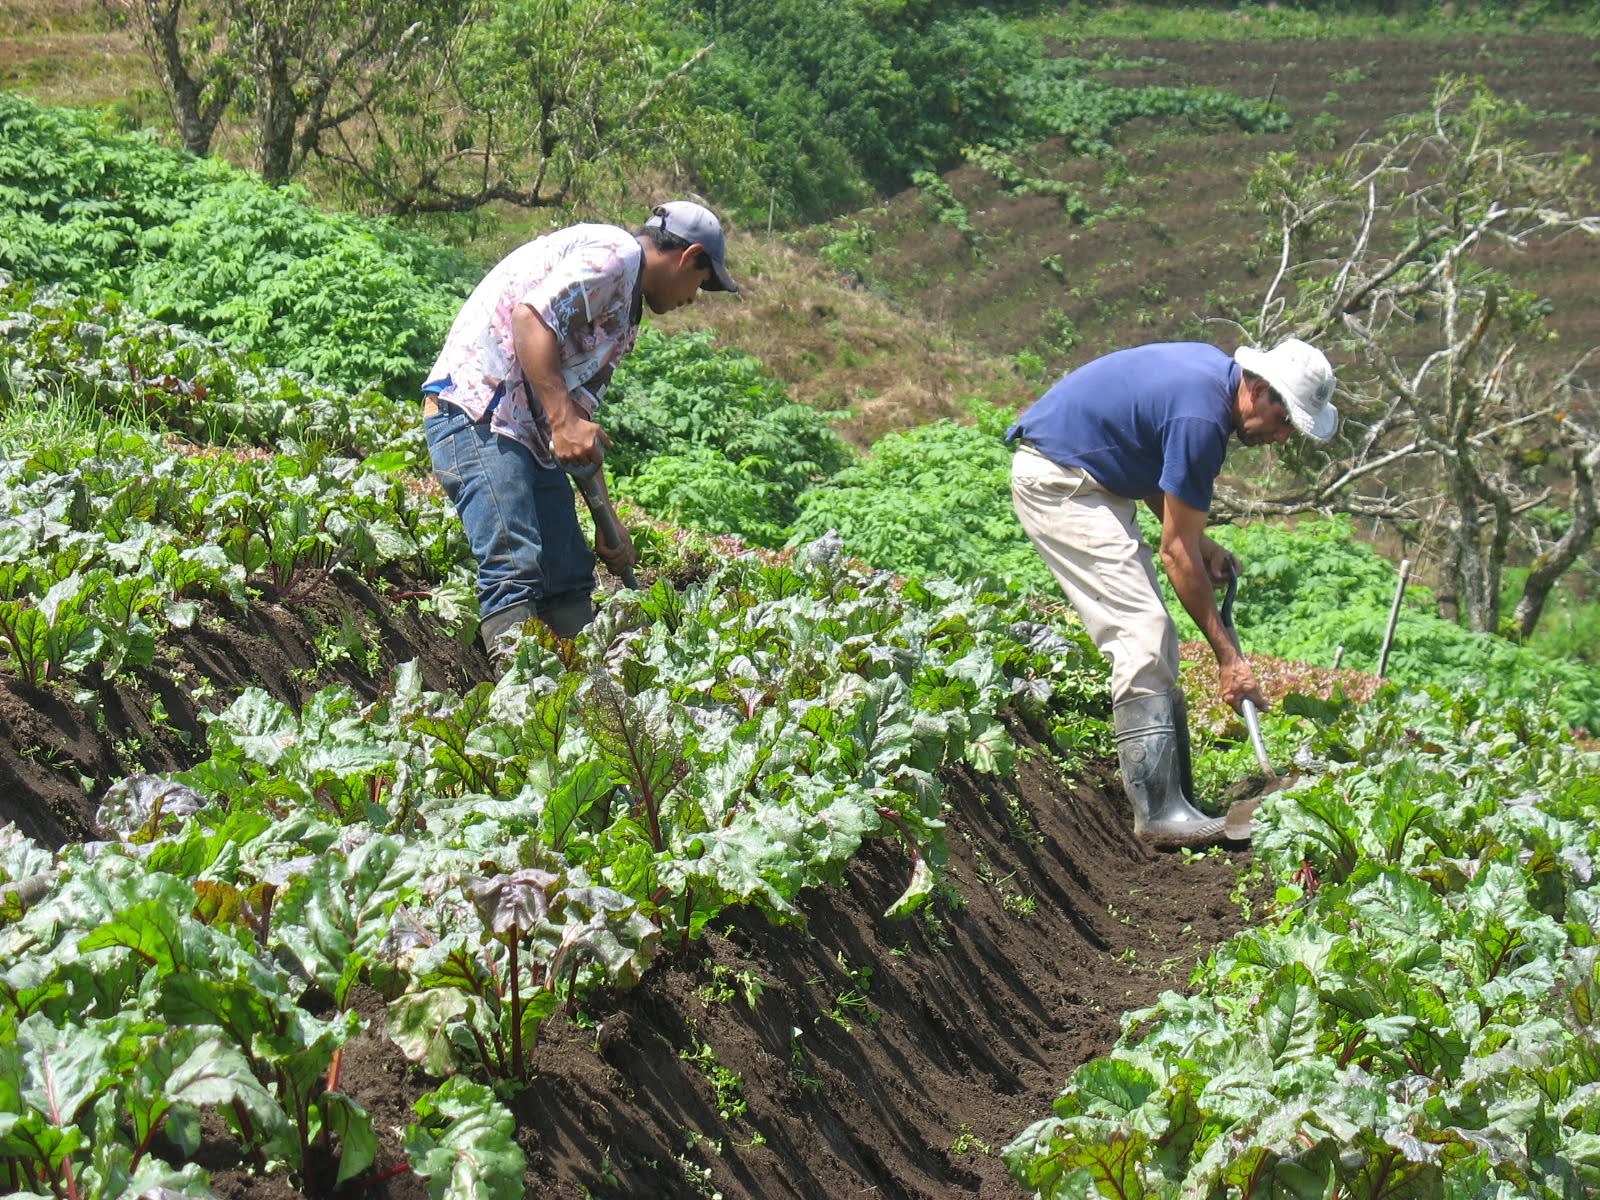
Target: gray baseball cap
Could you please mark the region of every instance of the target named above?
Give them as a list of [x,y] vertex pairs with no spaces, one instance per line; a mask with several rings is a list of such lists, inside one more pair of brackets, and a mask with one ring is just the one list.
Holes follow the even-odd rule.
[[690,201],[678,200],[655,206],[646,225],[657,227],[690,243],[701,245],[712,263],[713,278],[704,285],[702,290],[738,293],[739,289],[727,269],[725,261],[726,251],[725,238],[720,221],[708,208]]

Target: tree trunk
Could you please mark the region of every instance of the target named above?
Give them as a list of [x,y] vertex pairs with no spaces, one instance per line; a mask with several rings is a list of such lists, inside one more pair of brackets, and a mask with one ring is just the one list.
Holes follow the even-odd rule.
[[185,149],[198,156],[207,155],[217,127],[237,87],[237,76],[215,62],[209,64],[198,80],[191,72],[184,53],[180,32],[182,0],[144,0],[135,17],[146,52],[166,85],[175,123]]
[[1531,637],[1542,615],[1542,611],[1555,584],[1592,543],[1600,521],[1595,496],[1594,470],[1600,459],[1600,444],[1573,456],[1572,489],[1573,508],[1571,524],[1555,545],[1535,559],[1513,615],[1522,640]]
[[275,186],[288,182],[292,173],[299,111],[287,61],[277,46],[266,44],[257,49],[260,56],[255,73],[258,92],[257,128],[262,177],[266,183]]
[[1438,570],[1436,597],[1437,608],[1442,619],[1455,623],[1460,621],[1460,554],[1456,531],[1453,524],[1448,531],[1449,538],[1442,552]]

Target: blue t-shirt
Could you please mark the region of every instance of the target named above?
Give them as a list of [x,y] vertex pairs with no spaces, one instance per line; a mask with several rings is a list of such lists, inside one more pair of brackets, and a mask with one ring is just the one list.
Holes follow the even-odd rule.
[[1198,510],[1209,511],[1215,481],[1225,459],[1232,428],[1232,407],[1240,379],[1240,369],[1230,355],[1206,343],[1159,343],[1115,352],[1087,363],[1060,380],[1022,414],[1005,439],[1025,438],[1043,455],[1061,466],[1082,468],[1109,493],[1141,500],[1160,492],[1172,494]]

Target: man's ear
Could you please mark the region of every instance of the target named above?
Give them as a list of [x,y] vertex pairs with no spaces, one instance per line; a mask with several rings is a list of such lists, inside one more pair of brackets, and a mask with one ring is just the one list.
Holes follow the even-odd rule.
[[704,252],[704,246],[699,243],[692,243],[680,253],[680,264],[685,263],[693,263],[697,261],[699,256]]

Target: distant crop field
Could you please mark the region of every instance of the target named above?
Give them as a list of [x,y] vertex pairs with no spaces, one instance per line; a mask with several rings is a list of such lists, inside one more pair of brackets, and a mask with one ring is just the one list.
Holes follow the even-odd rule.
[[[1327,157],[1397,116],[1426,110],[1435,80],[1445,73],[1481,77],[1499,96],[1526,104],[1534,115],[1522,134],[1533,147],[1552,152],[1589,152],[1600,129],[1600,75],[1594,40],[1570,35],[1255,41],[1103,40],[1079,45],[1072,52],[1088,59],[1102,53],[1133,64],[1103,77],[1126,85],[1199,85],[1250,97],[1270,96],[1287,108],[1294,123],[1282,134],[1174,129],[1146,120],[1131,126],[1114,160],[1066,158],[1060,145],[1036,147],[1027,168],[1042,178],[1079,184],[1083,207],[1073,213],[1055,194],[1009,194],[992,174],[970,165],[946,174],[945,182],[970,223],[970,233],[935,217],[936,200],[913,188],[860,218],[878,248],[862,269],[869,280],[947,322],[956,336],[978,348],[1033,363],[1041,381],[1089,358],[1123,345],[1178,338],[1226,339],[1227,330],[1207,324],[1228,297],[1248,305],[1273,272],[1258,244],[1265,223],[1245,197],[1250,175],[1271,154],[1291,151],[1304,158]],[[1564,353],[1600,342],[1600,307],[1593,299],[1600,244],[1574,240],[1534,249],[1514,262],[1515,282],[1549,298]]]

